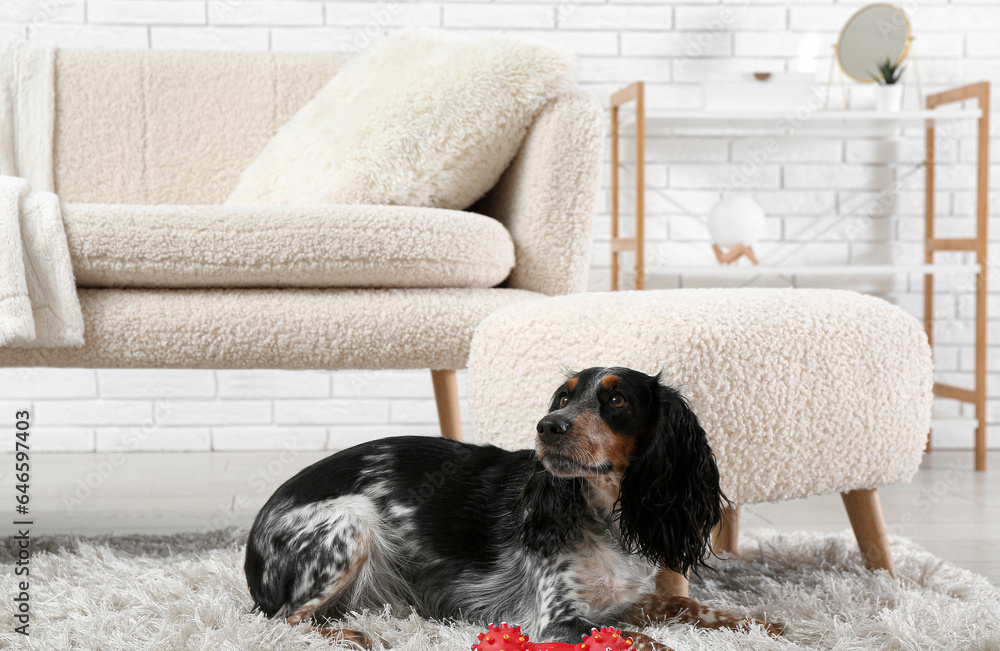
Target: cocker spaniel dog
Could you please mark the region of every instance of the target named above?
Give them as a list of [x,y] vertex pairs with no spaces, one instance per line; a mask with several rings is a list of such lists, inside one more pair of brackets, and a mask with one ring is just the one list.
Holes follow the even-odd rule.
[[[626,368],[590,368],[568,378],[553,396],[549,413],[538,422],[536,449],[513,452],[430,437],[389,438],[358,445],[307,467],[280,487],[257,515],[248,539],[245,568],[251,596],[261,612],[294,624],[312,619],[323,634],[367,647],[372,643],[364,632],[322,628],[324,621],[352,610],[392,606],[427,617],[517,623],[535,640],[571,642],[602,624],[634,626],[676,618],[698,626],[736,628],[759,625],[774,634],[779,628],[709,609],[687,598],[654,594],[655,573],[661,568],[683,573],[702,567],[710,554],[710,533],[720,518],[724,501],[715,460],[702,427],[679,393],[653,377]],[[646,636],[629,631],[638,649],[666,649]]]

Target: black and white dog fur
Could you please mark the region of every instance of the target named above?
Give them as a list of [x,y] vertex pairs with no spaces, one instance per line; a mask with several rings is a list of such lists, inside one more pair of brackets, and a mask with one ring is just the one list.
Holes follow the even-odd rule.
[[[362,632],[322,628],[325,621],[347,611],[391,606],[426,617],[516,623],[536,640],[574,642],[597,625],[636,625],[673,618],[713,628],[760,625],[773,634],[781,628],[711,610],[687,598],[654,594],[658,568],[684,573],[700,568],[710,555],[709,540],[724,503],[716,463],[704,432],[681,396],[656,378],[626,368],[591,368],[570,376],[554,394],[549,412],[537,425],[536,449],[512,452],[428,437],[389,438],[359,445],[313,464],[282,485],[259,512],[250,533],[244,565],[251,595],[260,611],[295,624],[311,619],[324,634],[370,647],[371,639]],[[665,649],[645,636],[632,633],[639,649]]]

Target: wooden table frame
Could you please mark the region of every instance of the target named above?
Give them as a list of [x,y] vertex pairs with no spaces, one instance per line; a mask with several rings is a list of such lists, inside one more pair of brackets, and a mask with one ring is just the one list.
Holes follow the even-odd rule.
[[[988,266],[987,252],[988,200],[990,82],[980,82],[927,96],[926,103],[928,110],[939,106],[976,99],[981,113],[978,123],[977,172],[976,236],[971,238],[943,239],[934,237],[935,153],[935,123],[930,121],[926,127],[925,190],[925,263],[934,263],[934,254],[939,251],[958,251],[975,252],[978,269],[976,278],[975,351],[974,389],[969,389],[938,383],[934,383],[934,395],[974,404],[977,422],[975,438],[975,467],[979,472],[986,469],[987,329],[987,290]],[[927,273],[924,282],[924,325],[929,340],[933,347],[934,275]],[[926,448],[931,448],[930,437]]]
[[[644,82],[639,81],[611,95],[610,109],[611,117],[611,291],[619,290],[619,254],[623,251],[634,251],[636,255],[635,286],[637,290],[644,288],[644,205],[645,125]],[[636,236],[632,238],[619,238],[619,107],[630,101],[635,101],[636,147]]]
[[[933,384],[936,396],[975,404],[977,424],[975,439],[975,469],[981,471],[986,469],[987,329],[987,291],[988,263],[987,252],[990,82],[979,82],[927,96],[926,108],[930,110],[945,105],[977,99],[980,112],[978,122],[976,235],[969,238],[938,238],[934,237],[935,147],[935,128],[933,120],[928,120],[926,128],[925,191],[925,264],[932,265],[937,251],[960,251],[975,252],[978,266],[976,279],[975,354],[974,389],[968,389],[940,383]],[[619,253],[633,250],[636,254],[635,289],[643,289],[645,277],[644,260],[644,184],[645,128],[644,82],[636,82],[611,95],[611,290],[619,290]],[[620,162],[619,147],[620,128],[619,108],[631,101],[635,101],[636,153],[636,238],[619,237]],[[929,342],[933,348],[934,274],[929,270],[924,277],[924,323]],[[927,448],[931,447],[929,434]]]

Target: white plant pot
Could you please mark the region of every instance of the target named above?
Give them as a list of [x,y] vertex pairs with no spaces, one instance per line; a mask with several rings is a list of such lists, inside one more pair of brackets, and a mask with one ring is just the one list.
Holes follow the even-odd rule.
[[898,83],[890,85],[878,85],[875,89],[875,108],[879,111],[901,111],[903,85]]

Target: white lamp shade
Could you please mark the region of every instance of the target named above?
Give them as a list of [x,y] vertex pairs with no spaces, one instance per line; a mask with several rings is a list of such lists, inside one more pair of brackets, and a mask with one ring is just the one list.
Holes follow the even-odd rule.
[[764,210],[747,194],[734,193],[726,196],[712,207],[708,216],[708,228],[712,242],[722,247],[728,248],[741,243],[747,246],[753,246],[763,233],[765,222]]

